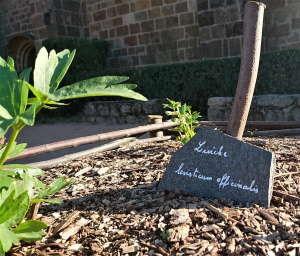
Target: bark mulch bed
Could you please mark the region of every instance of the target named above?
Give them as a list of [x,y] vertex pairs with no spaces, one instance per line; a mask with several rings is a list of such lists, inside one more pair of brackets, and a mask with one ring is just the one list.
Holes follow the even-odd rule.
[[249,138],[245,140],[275,153],[277,158],[277,170],[274,187],[275,190],[270,209],[262,208],[256,205],[247,207],[224,201],[196,197],[178,192],[157,192],[156,185],[163,173],[171,155],[181,146],[178,142],[171,141],[126,147],[80,159],[46,171],[46,182],[61,176],[75,177],[76,182],[57,196],[65,201],[60,205],[45,205],[40,208],[38,217],[49,224],[48,234],[43,240],[30,245],[24,244],[13,248],[11,255],[157,255],[286,255],[300,255],[300,211],[298,194],[300,189],[300,140],[295,139],[279,138],[266,139],[260,138]]

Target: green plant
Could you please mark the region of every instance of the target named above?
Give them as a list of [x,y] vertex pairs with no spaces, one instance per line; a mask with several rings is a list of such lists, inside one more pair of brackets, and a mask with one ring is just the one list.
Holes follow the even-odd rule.
[[199,117],[201,117],[200,113],[195,111],[193,113],[189,105],[167,99],[168,103],[163,105],[164,109],[169,109],[169,111],[165,111],[167,115],[172,117],[171,120],[178,123],[178,126],[172,129],[172,131],[175,131],[179,133],[179,136],[176,138],[183,143],[187,143],[195,134],[195,128],[196,128],[195,124],[198,120]]
[[[76,57],[72,63],[68,72],[64,78],[60,86],[71,84],[86,79],[106,74],[105,72],[109,47],[108,41],[102,40],[92,40],[77,38],[68,38],[61,37],[57,38],[48,38],[41,43],[48,49],[53,49],[58,52],[67,49],[76,49]],[[88,101],[100,100],[96,97],[93,97],[88,99],[84,98],[68,100],[69,105],[64,108],[60,108],[53,110],[44,109],[40,114],[40,118],[48,120],[60,118],[64,119],[67,118],[72,118],[82,110],[84,104]]]
[[[6,61],[0,57],[0,137],[4,137],[8,130],[11,129],[11,134],[6,144],[1,146],[0,151],[0,256],[5,254],[13,244],[21,240],[28,241],[33,241],[41,238],[43,234],[42,229],[45,228],[45,224],[32,220],[28,220],[24,221],[30,207],[41,202],[58,203],[61,201],[49,198],[58,191],[70,184],[73,180],[60,178],[48,186],[42,183],[36,176],[43,174],[41,170],[33,168],[29,166],[17,164],[6,164],[7,160],[23,152],[26,148],[26,144],[17,144],[16,139],[23,128],[27,125],[31,126],[35,124],[36,115],[41,109],[45,108],[52,109],[65,104],[61,102],[63,100],[94,96],[118,96],[132,98],[139,100],[146,100],[146,98],[132,90],[137,86],[135,84],[127,83],[128,77],[122,77],[108,76],[92,78],[69,85],[58,89],[59,85],[64,77],[70,66],[75,55],[75,51],[64,50],[58,53],[53,50],[49,53],[43,47],[39,52],[35,64],[35,68],[33,73],[34,83],[32,86],[29,82],[31,68],[26,69],[19,74],[16,72],[13,59],[9,57]],[[29,91],[31,91],[34,97],[29,97]]]

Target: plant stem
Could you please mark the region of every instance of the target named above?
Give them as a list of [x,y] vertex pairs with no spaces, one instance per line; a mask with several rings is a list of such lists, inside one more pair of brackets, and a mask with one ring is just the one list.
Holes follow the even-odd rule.
[[13,129],[13,130],[8,142],[2,155],[1,154],[0,162],[0,166],[3,165],[6,160],[11,148],[13,145],[18,135],[21,130],[22,129],[14,128]]
[[[11,148],[16,140],[16,139],[20,132],[26,125],[26,124],[21,121],[16,125],[17,126],[12,127],[12,133],[7,144],[3,153],[1,156],[0,161],[0,166],[4,164],[7,159],[7,157],[9,153]],[[40,105],[36,110],[36,114],[42,109],[43,105]]]

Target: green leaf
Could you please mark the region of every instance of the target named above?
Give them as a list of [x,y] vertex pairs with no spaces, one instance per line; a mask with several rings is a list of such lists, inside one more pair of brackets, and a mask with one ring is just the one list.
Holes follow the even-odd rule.
[[22,80],[26,80],[24,81],[29,82],[30,76],[32,69],[31,67],[25,69],[19,74],[19,78]]
[[9,67],[11,71],[15,71],[15,64],[13,58],[9,56],[7,59],[7,64]]
[[1,167],[1,169],[12,170],[10,171],[20,175],[23,175],[25,170],[30,176],[38,176],[43,174],[43,171],[41,169],[33,167],[27,165],[19,164],[6,164]]
[[34,87],[28,83],[26,85],[29,89],[34,95],[37,99],[30,99],[32,104],[32,102],[35,103],[41,102],[48,97],[47,96],[47,95],[41,92]]
[[54,105],[65,106],[70,104],[68,104],[59,102],[51,100],[48,100],[44,103],[47,104]]
[[59,191],[73,183],[73,180],[70,179],[60,178],[56,180],[49,185],[49,188],[41,192],[37,197],[38,199],[45,198],[49,196],[54,194]]
[[44,105],[43,108],[53,110],[54,109],[58,109],[58,107],[54,107],[46,105]]
[[12,66],[12,63],[8,63],[0,57],[0,79],[1,77],[0,86],[0,103],[3,108],[7,111],[12,118],[8,120],[4,119],[0,116],[0,136],[4,136],[8,129],[8,128],[12,126],[15,122],[15,118],[14,118],[17,114],[20,108],[21,100],[21,93],[22,89],[20,86],[16,86],[16,82],[18,78],[17,74]]
[[[19,242],[19,240],[17,236],[6,227],[0,224],[0,246],[4,252],[8,252],[12,246],[14,244]],[[1,248],[0,250],[1,252]]]
[[4,120],[5,119],[9,120],[13,118],[10,114],[4,107],[0,105],[0,118],[1,116]]
[[10,227],[18,224],[25,216],[28,210],[29,206],[29,197],[27,191],[24,192],[15,198],[15,190],[13,190],[9,195],[2,203],[0,206],[0,224],[1,224],[6,227]]
[[36,113],[39,106],[40,105],[34,104],[32,104],[24,113],[20,115],[20,118],[26,125],[33,126],[35,122]]
[[64,201],[56,199],[33,199],[32,201],[31,199],[31,204],[42,203],[58,204],[60,204]]
[[39,240],[45,235],[45,232],[42,230],[48,227],[47,226],[45,223],[35,220],[30,220],[22,223],[13,230],[13,232],[19,240],[22,240],[27,242],[31,242]]
[[13,125],[15,121],[15,118],[14,120],[13,118],[14,122],[11,122],[11,120],[1,120],[1,117],[0,120],[0,137],[3,137],[7,132],[9,128]]
[[118,84],[114,85],[107,83],[103,83],[103,81],[107,80],[102,77],[97,77],[93,78],[87,80],[81,81],[71,85],[63,87],[64,88],[59,89],[51,95],[51,99],[58,101],[62,100],[78,98],[96,96],[118,96],[122,97],[131,98],[144,101],[148,99],[136,92],[131,90],[137,86],[133,84]]
[[35,192],[36,192],[34,188],[35,182],[36,177],[33,177],[26,172],[24,172],[24,173],[19,176],[21,176],[21,180],[17,182],[13,183],[15,191],[16,191],[16,195],[20,195],[22,193],[26,192],[28,195],[29,199],[32,199],[34,196]]
[[[0,243],[0,256],[5,256],[5,253],[2,247],[1,241]],[[0,239],[1,239],[1,238],[0,237]]]
[[[16,144],[16,142],[14,142],[7,156],[8,160],[10,158],[12,158],[20,154],[25,151],[25,149],[27,145],[26,143]],[[3,147],[0,151],[0,156],[2,155],[6,147],[7,146]]]
[[28,105],[37,104],[38,105],[42,105],[42,101],[38,98],[29,98],[28,101]]
[[73,60],[76,53],[76,52],[74,49],[70,54],[70,51],[66,49],[57,54],[58,58],[58,64],[51,79],[50,85],[50,93],[53,93],[58,87],[60,83],[64,77],[70,66]]
[[42,94],[47,95],[49,94],[51,80],[54,73],[55,69],[58,64],[58,58],[55,51],[54,50],[50,51],[49,55],[45,47],[42,47],[39,52],[36,59],[34,73],[34,85],[35,89],[42,93]]
[[17,80],[16,82],[18,87],[19,85],[21,88],[21,97],[20,108],[18,113],[19,115],[23,113],[26,109],[28,100],[28,94],[29,90],[27,86],[26,87],[27,82],[24,80]]
[[1,170],[0,173],[0,192],[3,188],[7,188],[9,187],[11,183],[15,181],[15,178],[13,177],[13,173],[6,171]]

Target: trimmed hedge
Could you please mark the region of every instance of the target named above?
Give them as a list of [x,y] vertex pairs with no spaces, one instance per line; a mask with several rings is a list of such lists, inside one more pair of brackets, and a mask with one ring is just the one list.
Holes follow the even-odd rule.
[[[141,68],[106,72],[106,74],[116,75],[128,75],[132,81],[138,84],[137,90],[148,98],[168,98],[179,101],[185,102],[193,107],[193,109],[200,111],[202,115],[206,115],[207,109],[207,101],[209,97],[220,96],[234,96],[235,91],[237,84],[240,65],[240,57],[229,58],[201,61],[197,62],[145,67]],[[255,95],[262,94],[287,94],[300,93],[300,50],[287,50],[262,54],[258,79],[255,91]]]
[[71,66],[62,83],[64,85],[71,84],[75,82],[83,80],[89,78],[98,76],[103,73],[103,71],[106,67],[106,61],[108,53],[108,42],[104,41],[96,40],[90,40],[74,38],[54,38],[43,41],[43,46],[45,46],[48,50],[55,49],[56,51],[60,51],[65,49],[69,49],[71,50],[76,49],[76,54],[73,62]]

